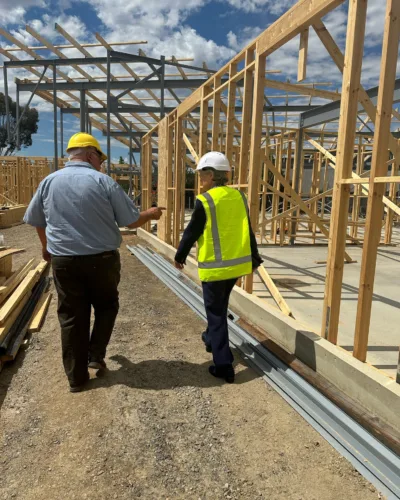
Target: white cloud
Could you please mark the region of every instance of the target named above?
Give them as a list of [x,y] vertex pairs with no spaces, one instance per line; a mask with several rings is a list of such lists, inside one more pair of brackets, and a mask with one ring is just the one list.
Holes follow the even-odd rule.
[[117,50],[137,51],[140,46],[148,55],[157,58],[161,55],[193,58],[194,61],[187,64],[201,65],[202,61],[206,61],[210,67],[217,67],[234,55],[234,51],[230,47],[220,46],[212,40],[208,40],[200,35],[196,30],[184,24],[187,17],[205,5],[210,0],[149,0],[145,2],[141,0],[115,0],[111,3],[107,0],[88,0],[95,10],[104,27],[102,34],[109,40],[115,41],[134,40],[148,40],[148,45],[120,47]]
[[263,29],[259,27],[255,26],[247,26],[243,28],[237,33],[233,33],[231,30],[227,35],[227,39],[229,47],[236,51],[240,51],[244,47],[247,45],[263,31]]
[[18,3],[14,0],[1,0],[0,5],[0,25],[14,24],[18,24],[22,22],[26,13],[29,8],[34,7],[46,7],[46,2],[43,0],[18,0]]
[[287,10],[293,5],[295,4],[297,0],[226,0],[231,6],[239,10],[242,10],[248,13],[252,13],[259,12],[263,11],[275,15],[280,15]]

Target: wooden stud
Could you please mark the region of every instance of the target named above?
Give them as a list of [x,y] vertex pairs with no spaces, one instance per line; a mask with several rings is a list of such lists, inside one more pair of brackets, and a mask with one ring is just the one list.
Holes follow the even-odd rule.
[[[253,100],[253,87],[254,83],[253,68],[246,70],[244,78],[243,101],[242,121],[241,128],[241,142],[239,166],[239,172],[238,181],[240,185],[246,182],[248,174],[249,160],[250,134],[251,114],[251,107]],[[246,58],[245,65],[247,66],[254,60],[254,51],[249,49],[246,53]]]
[[380,239],[383,210],[383,196],[386,185],[373,183],[375,177],[387,174],[387,161],[394,91],[400,32],[400,3],[396,0],[388,0],[384,33],[380,79],[372,161],[370,190],[368,199],[367,218],[360,277],[359,294],[356,323],[353,356],[364,362],[367,356],[368,340],[372,303],[378,244]]
[[183,126],[183,120],[180,116],[176,121],[175,126],[175,149],[174,172],[174,204],[173,227],[173,244],[177,249],[180,239],[180,224],[181,202],[182,171],[183,169],[183,134],[182,130]]
[[[250,222],[254,231],[256,231],[259,211],[259,193],[261,161],[261,146],[262,130],[263,108],[264,98],[266,58],[258,55],[258,46],[256,52],[254,82],[254,93],[252,119],[252,130],[250,150],[250,163],[249,180],[248,195]],[[245,277],[245,291],[251,293],[253,289],[253,274]]]
[[275,301],[279,308],[285,315],[289,316],[293,316],[290,308],[281,294],[278,289],[276,285],[263,265],[261,265],[257,270],[262,280],[266,286],[272,297]]
[[329,251],[322,323],[322,336],[335,344],[337,343],[343,271],[345,252],[350,188],[340,183],[341,179],[352,177],[354,146],[358,107],[358,92],[360,84],[365,32],[367,4],[364,0],[352,0],[349,5],[345,62],[343,76],[343,86],[339,127],[337,158],[337,167],[335,173],[335,181],[332,208],[332,220],[329,241]]
[[299,60],[298,58],[298,76],[297,80],[300,82],[306,79],[307,63],[308,46],[309,34],[309,28],[307,28],[301,32],[300,35]]

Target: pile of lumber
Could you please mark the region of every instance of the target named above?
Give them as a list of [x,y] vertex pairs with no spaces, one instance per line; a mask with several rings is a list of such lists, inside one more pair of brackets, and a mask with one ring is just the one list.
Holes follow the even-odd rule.
[[0,370],[5,362],[14,360],[21,345],[27,333],[33,333],[40,329],[47,311],[52,295],[46,291],[49,285],[48,272],[48,262],[42,261],[35,266],[35,259],[31,259],[14,272],[6,265],[2,270],[1,265],[2,261],[9,258],[15,253],[23,251],[15,249],[2,249],[0,253],[0,274],[6,270],[6,274],[0,275],[0,321]]
[[27,205],[16,205],[14,206],[0,206],[0,228],[6,228],[21,224],[23,223],[23,218],[27,209]]

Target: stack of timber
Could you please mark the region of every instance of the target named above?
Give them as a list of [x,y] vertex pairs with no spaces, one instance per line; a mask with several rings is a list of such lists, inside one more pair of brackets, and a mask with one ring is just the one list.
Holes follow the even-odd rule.
[[23,223],[23,218],[27,209],[27,205],[15,205],[13,206],[0,206],[0,228],[2,229],[18,225]]
[[[37,266],[32,258],[14,272],[10,271],[10,266],[5,267],[7,275],[0,276],[2,284],[0,288],[0,372],[5,362],[14,360],[27,333],[32,333],[38,331],[42,324],[52,296],[47,291],[49,280],[47,276],[49,267],[47,262],[41,261]],[[21,250],[11,249],[0,251],[0,263],[4,259]]]

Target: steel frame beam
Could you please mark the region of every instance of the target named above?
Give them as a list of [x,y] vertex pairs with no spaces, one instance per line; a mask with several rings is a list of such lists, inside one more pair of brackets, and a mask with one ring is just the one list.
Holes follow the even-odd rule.
[[[157,106],[135,105],[124,104],[118,105],[118,109],[111,106],[111,111],[120,113],[124,112],[148,113],[152,112],[157,113],[162,113],[162,107]],[[281,105],[276,106],[264,106],[263,112],[301,112],[307,110],[313,110],[322,106],[296,105]],[[62,113],[67,114],[75,114],[80,112],[80,108],[74,108],[62,108]],[[89,113],[106,113],[107,108],[97,107],[99,108],[89,108]],[[164,111],[168,113],[173,111],[176,107],[164,107]],[[243,108],[240,106],[235,106],[235,112],[242,112]],[[200,108],[195,109],[191,112],[199,112]],[[209,107],[209,111],[212,111],[213,107]]]
[[[133,80],[115,81],[110,82],[110,90],[129,89],[141,89],[158,90],[162,89],[162,81],[156,80],[144,81],[131,79]],[[91,90],[107,90],[107,82],[88,81],[79,82],[73,81],[75,82],[56,82],[56,89],[61,92],[68,91]],[[208,81],[208,78],[193,78],[195,79],[180,80],[166,79],[164,82],[164,89],[177,89],[196,88],[201,87],[204,83]],[[20,91],[32,91],[35,87],[36,83],[30,83],[18,82],[20,86]],[[53,82],[47,83],[41,83],[38,87],[38,91],[53,90]],[[222,83],[227,82],[227,79],[223,79]],[[238,82],[237,85],[241,86],[242,82]]]
[[[340,113],[340,107],[341,101],[335,101],[301,114],[300,119],[300,128],[310,128],[339,119]],[[368,96],[370,97],[374,105],[376,106],[379,87],[375,87],[368,90],[367,91]],[[400,79],[397,79],[395,84],[394,103],[400,102]],[[358,107],[359,112],[365,111],[361,103],[360,103]]]

